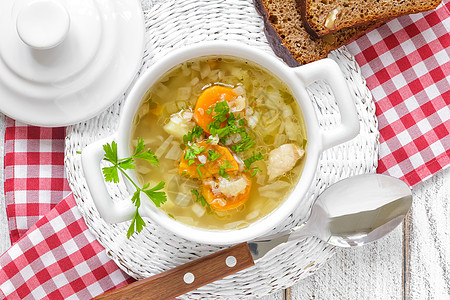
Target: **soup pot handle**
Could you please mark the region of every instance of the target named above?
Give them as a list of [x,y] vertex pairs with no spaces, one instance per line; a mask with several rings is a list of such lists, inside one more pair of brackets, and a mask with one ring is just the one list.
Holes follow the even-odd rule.
[[335,61],[327,58],[294,69],[297,75],[303,82],[305,86],[306,86],[318,80],[324,80],[330,85],[338,106],[341,117],[341,123],[335,128],[326,130],[322,130],[322,145],[324,150],[345,142],[357,136],[359,132],[360,126],[356,108],[344,77],[339,67]]
[[90,193],[93,199],[95,205],[101,217],[106,221],[110,223],[117,223],[131,220],[135,212],[136,208],[131,201],[126,201],[114,202],[107,189],[100,164],[104,155],[103,144],[110,143],[114,140],[115,136],[111,136],[104,139],[94,142],[83,149],[81,156],[82,167]]

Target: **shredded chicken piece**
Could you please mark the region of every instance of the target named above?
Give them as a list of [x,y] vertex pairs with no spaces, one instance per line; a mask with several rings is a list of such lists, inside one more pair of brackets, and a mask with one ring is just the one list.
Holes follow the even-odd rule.
[[219,178],[219,182],[218,187],[219,191],[228,198],[233,197],[235,197],[240,194],[244,192],[247,187],[248,183],[248,181],[246,177],[241,175],[241,176],[232,177],[228,180],[222,177]]
[[269,154],[269,159],[267,169],[268,169],[269,181],[271,181],[289,171],[294,167],[298,160],[304,156],[305,152],[302,148],[295,144],[285,144],[273,150]]
[[241,174],[235,176],[230,176],[230,180],[226,179],[227,178],[219,177],[214,180],[204,180],[204,184],[210,185],[212,191],[215,196],[225,196],[226,198],[230,198],[235,197],[245,191],[249,183],[247,177]]

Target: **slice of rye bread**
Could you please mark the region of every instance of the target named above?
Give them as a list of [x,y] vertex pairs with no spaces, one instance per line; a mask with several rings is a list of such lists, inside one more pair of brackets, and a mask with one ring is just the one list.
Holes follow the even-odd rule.
[[379,26],[385,22],[374,22],[360,26],[341,30],[335,33],[326,36],[322,38],[315,39],[310,36],[302,25],[300,7],[297,5],[296,0],[253,0],[255,7],[258,12],[264,19],[265,34],[275,54],[280,57],[291,67],[315,61],[327,57],[329,52],[336,49],[361,36],[366,32]]
[[438,6],[441,0],[366,0],[362,1],[354,0],[297,0],[301,8],[303,24],[308,32],[315,37],[320,37],[335,32],[344,28],[358,26],[378,20],[385,20],[390,19],[404,15],[421,12],[433,9]]

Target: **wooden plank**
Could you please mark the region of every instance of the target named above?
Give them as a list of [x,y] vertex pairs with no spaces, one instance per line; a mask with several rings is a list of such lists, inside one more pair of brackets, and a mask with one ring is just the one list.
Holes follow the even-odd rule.
[[405,270],[404,299],[450,299],[450,214],[450,169],[439,173],[413,189],[413,208],[411,212],[411,217],[408,221],[408,231],[409,237],[407,247],[406,266]]
[[284,300],[291,300],[291,288],[288,288],[284,290]]
[[376,242],[362,247],[348,248],[336,248],[336,255],[331,258],[324,267],[311,276],[301,281],[291,288],[291,300],[303,300],[318,299],[325,300],[338,299],[342,300],[367,299],[387,300],[402,299],[402,290],[403,230],[401,225],[390,234]]
[[406,300],[408,295],[410,276],[410,252],[409,250],[410,246],[409,244],[411,236],[412,212],[411,214],[411,210],[406,217],[403,223],[403,261],[402,270],[403,268],[402,277],[402,296],[403,300]]

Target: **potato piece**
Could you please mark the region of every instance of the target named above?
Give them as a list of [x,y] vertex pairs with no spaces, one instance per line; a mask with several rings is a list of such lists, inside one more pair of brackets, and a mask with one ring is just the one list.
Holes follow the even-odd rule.
[[192,111],[188,110],[183,110],[179,112],[172,115],[169,122],[163,127],[168,134],[172,135],[177,138],[182,139],[184,135],[191,131],[195,126],[195,124],[192,120],[193,115]]

